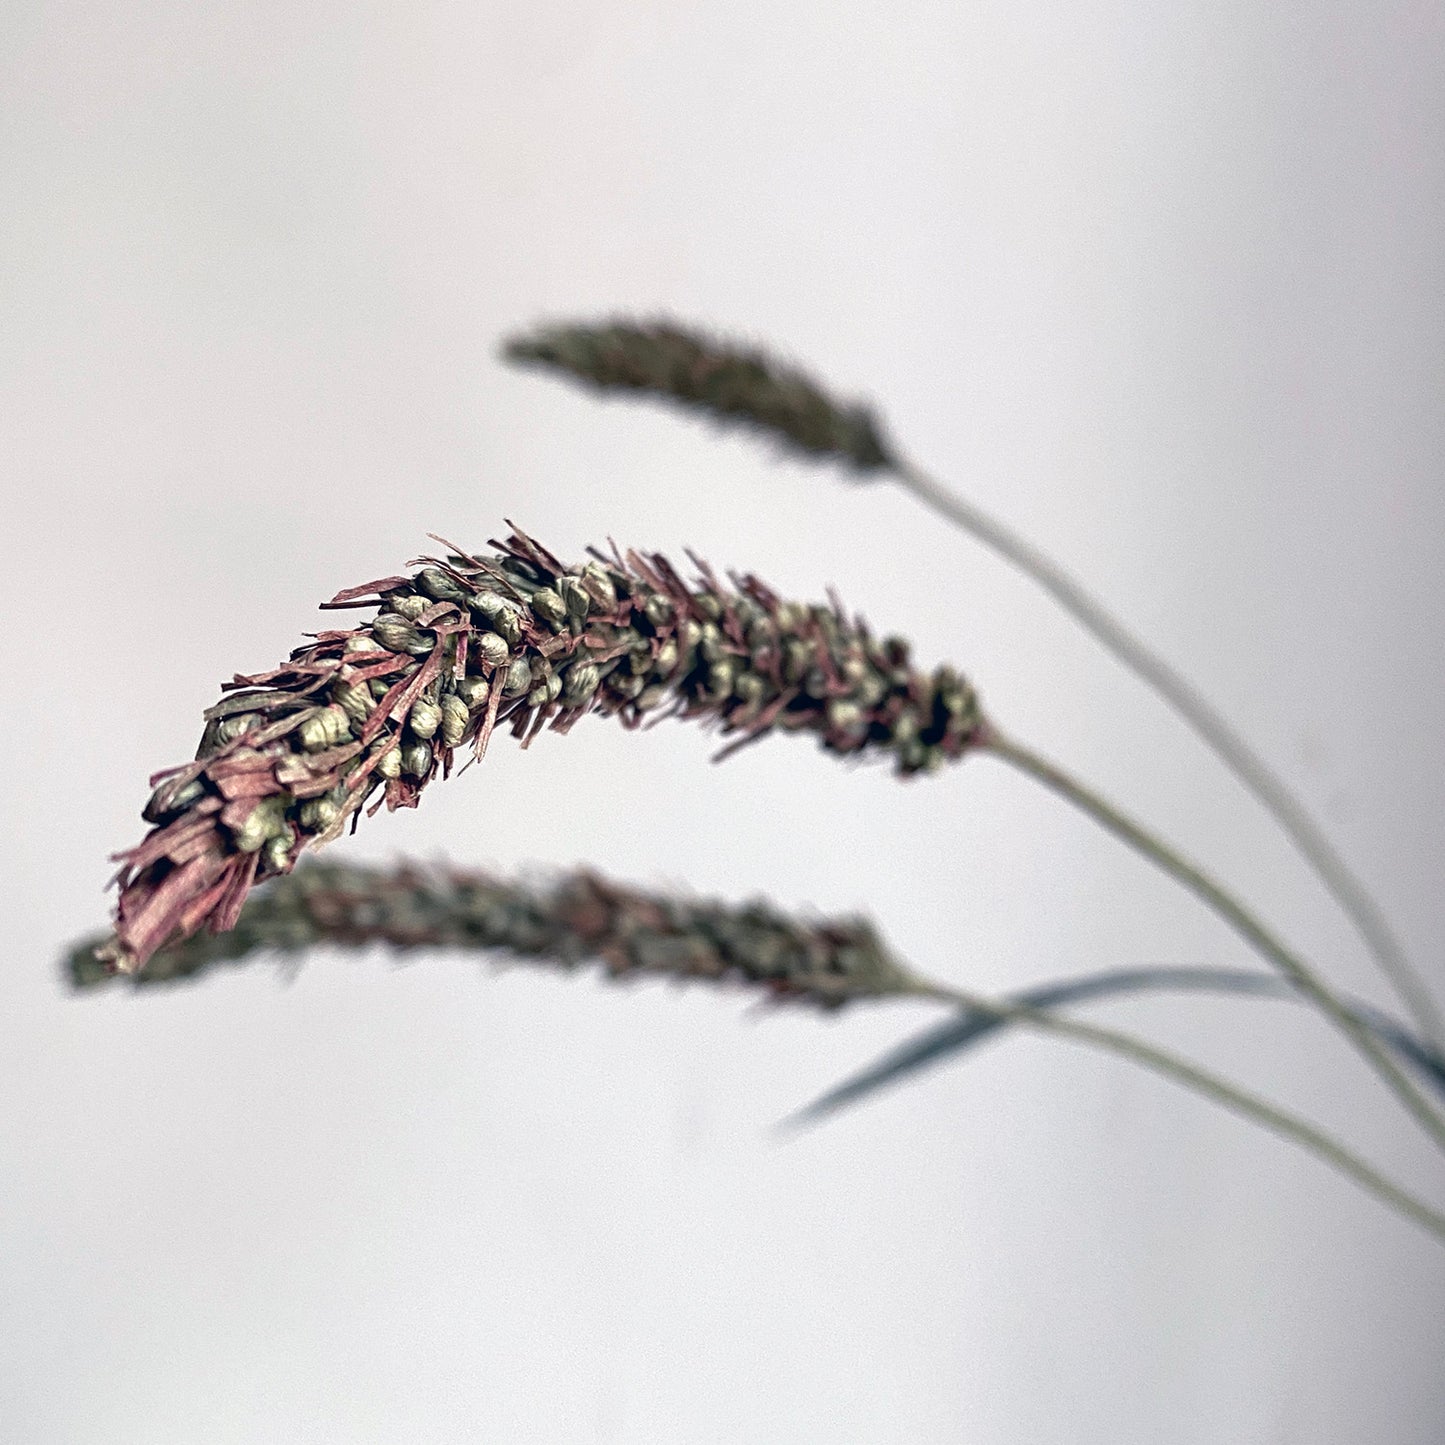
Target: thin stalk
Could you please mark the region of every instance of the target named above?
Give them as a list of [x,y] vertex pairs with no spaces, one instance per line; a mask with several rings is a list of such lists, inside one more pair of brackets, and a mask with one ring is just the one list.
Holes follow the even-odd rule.
[[917,994],[989,1014],[1032,1029],[1109,1051],[1198,1093],[1218,1105],[1307,1150],[1402,1215],[1420,1225],[1445,1242],[1445,1215],[1409,1194],[1324,1131],[1244,1089],[1176,1055],[1124,1032],[1071,1019],[1023,1004],[991,1000],[972,993],[919,980]]
[[1406,955],[1376,901],[1296,795],[1188,680],[1152,651],[1054,561],[999,521],[906,460],[893,460],[889,468],[898,481],[925,504],[1016,566],[1046,591],[1115,658],[1163,698],[1277,822],[1356,928],[1421,1032],[1438,1047],[1445,1043],[1445,1021],[1425,982]]
[[[1296,987],[1275,973],[1186,966],[1149,966],[1111,970],[1033,986],[1004,996],[1003,1002],[1053,1010],[1121,994],[1184,989],[1305,1002]],[[804,1109],[802,1117],[817,1118],[853,1103],[886,1086],[892,1087],[918,1070],[958,1058],[1008,1027],[1008,1020],[964,1010],[948,1021],[930,1028],[888,1051],[883,1057],[828,1090]],[[1402,1062],[1406,1063],[1434,1093],[1445,1095],[1445,1059],[1387,1016],[1347,996],[1345,1000]]]
[[1384,1051],[1365,1023],[1336,996],[1326,983],[1259,918],[1209,874],[1073,776],[1026,747],[1009,739],[990,723],[981,730],[975,744],[1002,759],[1066,799],[1190,891],[1283,974],[1350,1038],[1406,1109],[1441,1148],[1445,1150],[1445,1121]]

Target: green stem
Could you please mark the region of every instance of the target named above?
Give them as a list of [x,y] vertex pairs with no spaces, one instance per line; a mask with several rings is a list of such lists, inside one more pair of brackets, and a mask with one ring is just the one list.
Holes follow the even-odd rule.
[[1281,941],[1271,929],[1206,872],[1070,774],[986,724],[981,730],[976,743],[1069,801],[1194,894],[1285,976],[1350,1038],[1410,1114],[1443,1150],[1445,1146],[1445,1121],[1382,1049],[1363,1021],[1341,1001],[1308,964]]
[[1445,1214],[1416,1199],[1324,1131],[1185,1059],[1121,1031],[1074,1020],[1026,1005],[992,1000],[968,992],[919,980],[915,994],[961,1005],[1039,1031],[1109,1051],[1192,1090],[1228,1110],[1305,1149],[1404,1216],[1445,1242]]
[[1032,578],[1121,663],[1154,690],[1179,715],[1274,818],[1354,925],[1424,1036],[1438,1047],[1445,1045],[1445,1022],[1430,992],[1393,933],[1380,907],[1294,793],[1191,683],[1143,643],[1050,558],[1000,522],[907,461],[892,462],[891,474],[920,500]]

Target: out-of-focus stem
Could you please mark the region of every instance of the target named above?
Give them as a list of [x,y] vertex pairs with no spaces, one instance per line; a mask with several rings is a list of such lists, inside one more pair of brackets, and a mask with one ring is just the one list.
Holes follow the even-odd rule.
[[1121,1031],[1081,1022],[1022,1004],[993,1000],[959,989],[919,982],[917,995],[954,1003],[967,1009],[981,1011],[1031,1029],[1106,1050],[1181,1085],[1310,1152],[1395,1210],[1445,1242],[1445,1214],[1418,1200],[1322,1130],[1221,1077],[1169,1052]]
[[1270,813],[1354,925],[1422,1033],[1438,1047],[1445,1043],[1445,1022],[1427,986],[1394,935],[1379,905],[1296,795],[1248,743],[1185,677],[1149,648],[1051,558],[997,519],[908,461],[894,458],[889,464],[891,474],[926,505],[1027,574],[1127,669],[1153,689],[1218,757],[1256,799]]
[[1070,774],[987,723],[977,736],[976,745],[1002,759],[1073,804],[1195,895],[1299,989],[1353,1042],[1401,1103],[1441,1149],[1445,1149],[1445,1121],[1388,1056],[1362,1020],[1343,1003],[1308,963],[1281,941],[1271,929],[1208,873]]

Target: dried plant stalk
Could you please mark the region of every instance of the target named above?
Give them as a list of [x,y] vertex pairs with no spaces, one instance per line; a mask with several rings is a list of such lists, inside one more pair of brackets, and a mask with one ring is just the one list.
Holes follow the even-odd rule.
[[753,576],[734,577],[730,587],[699,561],[699,580],[690,586],[663,556],[631,553],[569,567],[516,530],[485,559],[461,553],[337,594],[327,608],[377,607],[376,615],[363,626],[323,632],[274,671],[233,679],[231,695],[210,709],[195,762],[151,778],[155,790],[143,814],[155,827],[139,846],[121,855],[116,935],[101,951],[107,965],[132,973],[169,941],[232,928],[254,883],[290,871],[301,851],[335,839],[378,792],[369,810],[415,806],[428,782],[451,771],[457,750],[469,744],[479,759],[496,724],[505,722],[524,745],[544,727],[565,731],[589,711],[618,716],[627,726],[670,713],[710,724],[741,745],[776,730],[812,732],[826,749],[848,756],[888,755],[903,775],[929,769],[968,750],[980,721],[974,690],[949,667],[921,673],[897,638],[878,639],[839,607],[786,603]]
[[836,401],[805,373],[785,365],[762,350],[750,349],[662,321],[642,323],[620,319],[592,326],[559,325],[510,339],[503,347],[508,360],[561,370],[595,389],[651,392],[668,395],[722,422],[767,434],[803,455],[836,458],[865,473],[891,465],[891,453],[875,416],[864,405]]

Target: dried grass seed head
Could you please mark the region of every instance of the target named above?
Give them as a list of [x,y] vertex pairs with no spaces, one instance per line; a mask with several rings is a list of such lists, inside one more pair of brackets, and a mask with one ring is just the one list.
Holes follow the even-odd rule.
[[788,449],[808,455],[837,458],[863,474],[890,466],[894,460],[876,416],[863,404],[838,402],[803,371],[787,365],[763,351],[666,320],[642,321],[618,319],[603,323],[550,325],[505,341],[502,355],[513,362],[559,370],[599,390],[648,393],[703,413],[720,423],[740,425],[779,439]]
[[[414,807],[432,778],[451,773],[456,752],[469,744],[479,758],[495,726],[505,725],[525,744],[546,726],[564,731],[587,712],[599,712],[635,726],[659,707],[713,727],[740,746],[776,730],[813,732],[826,750],[849,757],[890,756],[900,774],[929,770],[966,752],[981,726],[976,696],[950,668],[921,674],[897,639],[881,641],[835,607],[784,602],[752,576],[724,583],[703,563],[691,585],[662,555],[615,554],[569,570],[531,538],[515,531],[489,555],[423,559],[421,570],[341,592],[327,608],[377,608],[369,624],[321,633],[272,672],[233,678],[230,695],[210,711],[196,761],[158,777],[144,816],[156,826],[138,846],[121,855],[116,931],[107,956],[116,968],[134,971],[168,941],[233,927],[251,887],[357,823],[361,809]],[[223,736],[219,724],[237,716],[248,720],[237,736]],[[576,587],[562,587],[569,578],[579,584],[589,603],[581,616]]]
[[[565,874],[548,883],[526,884],[478,871],[405,866],[391,869],[309,860],[247,899],[233,930],[223,935],[199,934],[161,949],[134,981],[145,984],[199,976],[213,967],[264,952],[297,953],[327,944],[356,948],[380,944],[404,951],[429,947],[487,951],[566,968],[599,961],[612,978],[669,977],[680,981],[700,979],[762,988],[774,1000],[804,1002],[829,1010],[907,990],[911,976],[891,957],[866,919],[796,919],[761,901],[739,905],[631,889],[587,871]],[[108,978],[92,940],[75,946],[66,960],[70,980],[77,988],[93,987]]]

